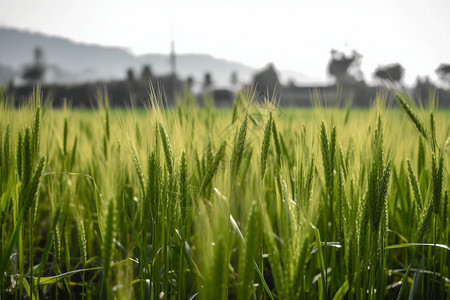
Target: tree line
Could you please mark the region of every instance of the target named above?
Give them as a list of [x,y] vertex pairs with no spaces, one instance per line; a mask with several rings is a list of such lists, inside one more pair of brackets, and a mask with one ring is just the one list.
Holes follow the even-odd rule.
[[[134,70],[130,68],[126,70],[126,79],[122,81],[110,82],[108,83],[117,94],[129,98],[134,94],[140,96],[145,96],[149,82],[157,83],[159,88],[163,89],[167,97],[174,101],[177,92],[188,90],[192,91],[194,84],[194,77],[189,77],[182,81],[175,73],[165,76],[157,76],[153,73],[150,65],[144,65],[139,76],[135,75]],[[326,72],[334,81],[338,85],[359,90],[361,95],[369,95],[368,89],[372,88],[366,84],[361,68],[362,55],[355,50],[349,55],[332,48]],[[234,71],[230,77],[230,88],[236,91],[243,86],[253,86],[262,94],[273,94],[276,90],[293,88],[297,85],[292,81],[283,86],[280,82],[276,68],[273,64],[268,64],[266,68],[255,74],[249,84],[239,86],[238,74]],[[399,62],[377,67],[372,74],[374,78],[385,86],[402,89],[405,69]],[[31,64],[25,66],[21,77],[29,87],[43,82],[46,69],[43,50],[36,46],[33,53],[33,60]],[[414,90],[422,98],[427,97],[430,92],[440,89],[428,78],[422,79],[418,76]],[[450,64],[442,63],[435,70],[446,91],[450,91]],[[205,72],[199,91],[204,94],[214,91],[214,81],[211,72]],[[81,97],[83,88],[78,87],[77,92]],[[65,92],[70,93],[67,87]]]

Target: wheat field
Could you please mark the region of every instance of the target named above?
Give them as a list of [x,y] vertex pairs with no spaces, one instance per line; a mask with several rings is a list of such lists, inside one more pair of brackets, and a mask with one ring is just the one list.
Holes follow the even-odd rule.
[[450,113],[433,107],[419,108],[406,96],[396,93],[397,105],[389,104],[381,94],[370,109],[317,105],[308,109],[289,109],[278,107],[273,99],[258,102],[254,93],[246,90],[237,96],[232,109],[217,109],[210,103],[200,108],[190,95],[180,98],[176,107],[164,108],[159,97],[151,91],[146,110],[132,109],[115,110],[109,107],[107,94],[99,91],[97,108],[93,110],[57,109],[41,104],[42,95],[38,89],[21,107],[12,106],[11,99],[0,99],[0,158],[1,232],[0,299],[390,299],[448,299],[450,295],[449,263]]

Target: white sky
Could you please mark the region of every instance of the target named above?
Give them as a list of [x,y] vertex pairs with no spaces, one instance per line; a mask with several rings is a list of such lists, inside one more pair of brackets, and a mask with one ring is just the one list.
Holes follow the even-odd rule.
[[136,54],[151,53],[169,53],[171,36],[175,37],[176,53],[205,53],[222,58],[239,61],[251,66],[262,67],[272,61],[278,69],[295,70],[313,78],[324,79],[331,47],[349,53],[354,48],[363,55],[362,68],[366,79],[371,80],[374,69],[380,65],[399,62],[406,68],[406,83],[412,83],[418,75],[430,75],[432,79],[436,78],[434,71],[441,62],[450,63],[450,0],[389,0],[367,1],[299,0],[295,1],[285,0],[272,1],[264,0],[192,1],[183,0],[155,1],[133,0],[124,1],[112,0],[79,0],[75,1],[57,0],[0,0],[0,24],[69,38],[76,41],[106,45],[126,47]]

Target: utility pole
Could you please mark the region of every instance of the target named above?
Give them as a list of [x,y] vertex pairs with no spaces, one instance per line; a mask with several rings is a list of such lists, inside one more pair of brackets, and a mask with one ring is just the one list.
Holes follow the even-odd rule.
[[173,39],[172,38],[171,45],[170,62],[171,75],[174,76],[176,75],[176,60],[175,47],[175,43]]
[[175,103],[176,93],[177,76],[176,75],[176,60],[174,34],[173,30],[173,26],[172,25],[171,40],[170,63],[170,73],[171,71],[170,77],[170,81],[171,97],[173,102]]

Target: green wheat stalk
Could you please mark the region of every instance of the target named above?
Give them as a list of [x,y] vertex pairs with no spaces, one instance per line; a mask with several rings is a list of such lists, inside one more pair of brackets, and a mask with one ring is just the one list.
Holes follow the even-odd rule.
[[110,294],[111,293],[109,285],[110,273],[110,267],[113,257],[114,252],[113,251],[114,239],[116,231],[116,216],[115,201],[110,199],[108,206],[105,223],[105,232],[104,237],[102,243],[101,252],[102,250],[103,271],[102,286],[101,298],[107,299],[111,297]]
[[[23,137],[22,132],[19,132],[17,144],[16,160],[17,166],[17,173],[19,181],[23,180],[22,179],[23,169],[22,165],[23,161]],[[1,158],[1,154],[0,156]]]
[[253,202],[247,217],[246,227],[245,231],[246,243],[242,246],[242,250],[239,254],[238,270],[239,270],[238,286],[237,299],[249,299],[252,291],[252,283],[254,276],[254,267],[252,263],[253,259],[256,257],[258,249],[259,234],[257,234],[259,231],[259,222],[258,218],[259,216],[256,202]]
[[272,126],[272,113],[270,113],[269,119],[266,124],[264,131],[263,140],[261,148],[260,164],[261,168],[261,179],[263,179],[265,174],[266,167],[269,149],[270,143],[270,138]]
[[211,182],[218,169],[220,161],[224,158],[225,155],[226,143],[224,140],[221,145],[217,151],[212,162],[208,167],[204,176],[200,190],[200,195],[204,192],[206,188]]
[[425,140],[429,141],[428,135],[425,129],[425,128],[413,110],[408,104],[405,98],[401,94],[397,93],[396,92],[395,96],[398,101],[413,123],[419,132],[425,139]]
[[145,180],[144,175],[142,170],[142,166],[141,164],[135,148],[134,145],[131,145],[132,152],[133,156],[133,161],[136,173],[138,177],[138,181],[143,197],[145,197],[145,190],[146,192],[145,184]]
[[22,172],[23,176],[23,181],[24,187],[27,185],[30,180],[31,176],[32,166],[31,141],[30,130],[29,128],[26,128],[25,133],[23,147],[23,162],[22,166],[23,170]]
[[248,115],[246,115],[242,124],[239,130],[238,136],[235,140],[235,142],[231,157],[230,166],[231,183],[233,183],[238,173],[242,160],[245,144],[247,132],[248,120]]
[[8,124],[6,128],[6,130],[3,145],[3,156],[2,165],[4,166],[4,170],[8,170],[9,168],[9,164],[11,152],[11,128],[9,124]]
[[448,217],[448,190],[446,189],[444,193],[443,201],[442,218],[442,226],[444,235],[445,237],[445,234],[448,229],[447,228],[449,215]]
[[67,147],[68,131],[68,127],[67,118],[64,118],[63,138],[63,155],[66,156],[67,154]]
[[182,220],[185,220],[189,204],[188,203],[188,183],[187,179],[188,175],[187,168],[186,155],[184,151],[183,151],[181,156],[180,165],[180,169],[179,190],[179,194],[181,210]]
[[442,193],[443,181],[443,158],[442,154],[440,154],[438,160],[440,161],[436,162],[436,158],[434,154],[432,157],[432,189],[433,203],[433,207],[435,215],[439,213],[441,197]]
[[168,169],[169,174],[173,174],[173,154],[171,144],[166,131],[162,124],[159,124],[158,128],[159,127],[162,144],[166,163],[167,171]]
[[32,152],[34,155],[33,159],[37,157],[39,152],[40,144],[40,138],[41,118],[41,109],[39,105],[36,109],[33,127],[32,134]]
[[324,171],[326,188],[328,192],[330,197],[331,197],[333,182],[332,184],[333,179],[332,160],[331,154],[330,151],[330,146],[328,139],[326,130],[324,122],[322,120],[320,131],[320,144],[322,155],[322,159]]
[[278,164],[280,164],[281,160],[281,147],[278,135],[278,132],[276,127],[275,120],[272,120],[272,132],[275,148],[276,155]]
[[412,169],[411,163],[409,159],[408,158],[407,163],[408,171],[410,183],[413,190],[414,198],[420,210],[424,209],[423,208],[423,203],[421,194],[419,190],[419,187],[417,179]]

